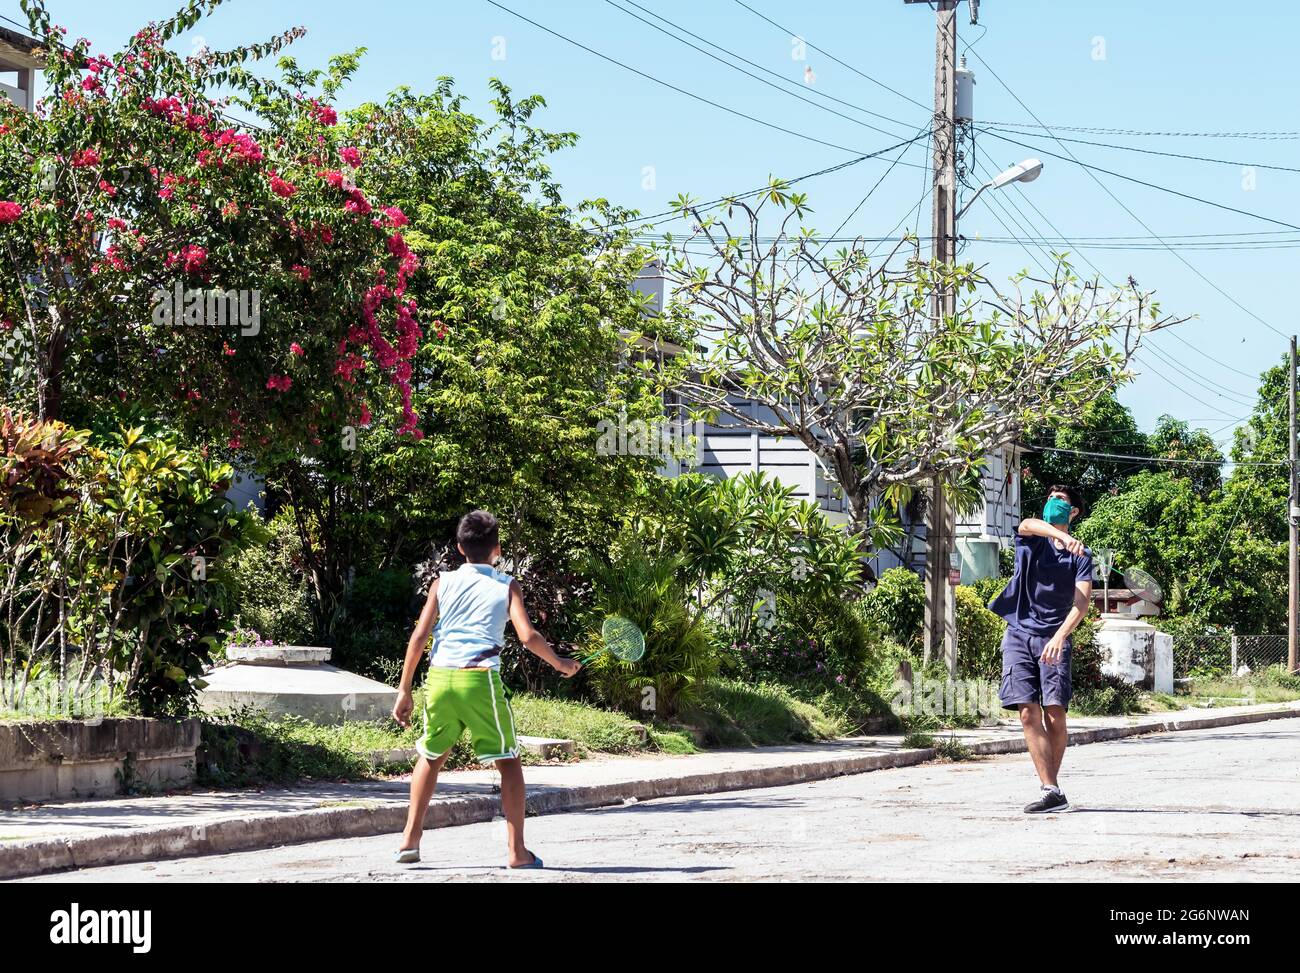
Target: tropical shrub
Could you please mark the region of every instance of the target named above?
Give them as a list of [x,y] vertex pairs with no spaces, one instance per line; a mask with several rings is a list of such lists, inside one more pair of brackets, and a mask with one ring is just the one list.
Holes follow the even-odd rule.
[[290,511],[282,510],[256,531],[256,542],[235,555],[230,566],[231,612],[235,626],[252,630],[258,637],[276,644],[312,644],[313,628],[308,589],[303,570],[300,540]]
[[[601,701],[644,717],[670,717],[696,696],[701,681],[717,673],[719,663],[710,630],[701,610],[691,602],[682,582],[684,564],[679,556],[653,556],[636,544],[621,544],[609,562],[593,560],[590,571],[593,589],[593,623],[583,647],[588,655],[596,653],[585,669],[592,689]],[[631,664],[600,651],[600,622],[606,615],[622,615],[637,624],[645,635],[646,651],[642,659]]]
[[[0,602],[0,688],[7,708],[20,709],[28,680],[52,674],[72,699],[88,693],[111,703],[122,697],[144,713],[176,712],[187,707],[203,668],[221,641],[229,595],[228,559],[251,540],[249,516],[233,511],[224,497],[233,470],[182,446],[174,433],[125,428],[96,443],[87,432],[11,414],[7,419],[0,510],[4,581]],[[40,464],[22,445],[38,441],[48,461]]]
[[1001,644],[1006,626],[1005,621],[985,607],[985,602],[975,588],[958,585],[955,589],[958,662],[959,674],[968,677],[994,679],[1001,677]]
[[880,577],[877,585],[864,599],[866,616],[878,624],[886,634],[904,646],[916,646],[919,642],[924,621],[925,603],[924,583],[918,574],[906,568],[899,567],[885,571]]
[[394,685],[399,680],[407,643],[417,612],[417,602],[412,578],[409,572],[399,569],[387,569],[357,575],[347,591],[340,618],[334,629],[334,656],[337,665]]

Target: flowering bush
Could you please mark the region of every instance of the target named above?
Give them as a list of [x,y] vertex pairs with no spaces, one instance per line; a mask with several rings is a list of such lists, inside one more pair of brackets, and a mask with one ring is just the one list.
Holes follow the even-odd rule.
[[[383,389],[395,389],[402,435],[420,436],[412,404],[410,363],[424,334],[408,284],[420,263],[402,236],[400,211],[375,205],[366,192],[362,154],[340,142],[335,109],[306,93],[312,79],[296,76],[286,85],[252,75],[247,65],[278,53],[302,33],[297,28],[261,44],[182,58],[165,46],[217,3],[189,2],[174,18],[142,28],[115,54],[96,54],[85,38],[69,43],[38,0],[24,0],[31,29],[48,52],[44,73],[48,94],[31,114],[0,98],[0,315],[0,351],[16,365],[7,377],[10,395],[39,418],[84,419],[127,401],[170,416],[177,425],[269,463],[301,452],[390,398]],[[216,301],[236,295],[246,309],[257,294],[258,321],[216,312]],[[259,113],[267,127],[256,128],[227,114],[232,104]],[[184,300],[183,322],[158,310],[172,308],[174,293]],[[335,91],[350,69],[337,63],[328,90]],[[226,99],[212,94],[221,87],[236,93]]]
[[768,634],[764,633],[752,642],[732,643],[730,649],[739,674],[748,681],[774,680],[780,682],[805,679],[828,680],[843,686],[848,679],[826,648],[815,639],[799,637],[784,633]]

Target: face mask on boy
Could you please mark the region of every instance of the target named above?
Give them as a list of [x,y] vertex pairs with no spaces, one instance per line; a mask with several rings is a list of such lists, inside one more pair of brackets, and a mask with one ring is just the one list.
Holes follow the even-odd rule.
[[1069,524],[1072,505],[1068,502],[1056,497],[1047,499],[1043,512],[1043,519],[1053,525],[1060,526]]

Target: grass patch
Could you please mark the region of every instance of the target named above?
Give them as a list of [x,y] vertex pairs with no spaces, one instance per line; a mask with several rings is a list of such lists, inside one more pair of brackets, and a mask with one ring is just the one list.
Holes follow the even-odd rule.
[[772,683],[749,684],[731,679],[714,679],[701,683],[697,700],[682,712],[683,720],[700,731],[706,745],[745,747],[832,739],[849,733],[853,726],[841,716],[827,713],[815,705],[799,699],[785,686]]
[[901,745],[905,749],[928,749],[933,748],[937,745],[933,734],[929,732],[916,730],[906,732]]
[[[410,772],[411,759],[374,764],[373,753],[412,749],[420,733],[420,700],[417,692],[417,715],[411,728],[404,729],[391,720],[349,722],[338,725],[318,725],[296,717],[273,719],[248,709],[202,719],[202,752],[197,778],[201,786],[230,787],[303,782],[360,780]],[[647,728],[647,740],[643,743],[635,721],[625,715],[576,702],[517,693],[511,701],[519,734],[575,740],[579,757],[595,753],[631,753],[650,749],[679,754],[697,751],[689,733],[681,730]],[[445,767],[451,771],[478,766],[467,734],[453,748]],[[541,758],[527,750],[520,755],[525,765],[542,763]]]
[[516,694],[511,701],[518,731],[523,735],[568,739],[574,740],[580,755],[592,752],[626,754],[653,748],[653,740],[645,742],[636,722],[624,714],[595,708],[582,703],[526,694]]
[[1249,674],[1243,677],[1209,676],[1194,679],[1184,692],[1187,697],[1222,700],[1229,705],[1237,704],[1287,702],[1300,699],[1300,676],[1289,673],[1283,665],[1276,665]]
[[690,731],[679,729],[663,729],[651,726],[647,728],[655,750],[663,753],[679,755],[693,754],[701,751]]
[[936,754],[944,760],[953,761],[965,761],[975,759],[975,754],[969,747],[958,739],[954,733],[947,738],[940,741],[935,745]]

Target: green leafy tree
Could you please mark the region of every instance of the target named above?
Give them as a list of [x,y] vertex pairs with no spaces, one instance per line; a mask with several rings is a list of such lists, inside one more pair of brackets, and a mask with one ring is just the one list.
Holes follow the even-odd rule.
[[[1112,460],[1069,452],[1030,451],[1023,455],[1022,506],[1026,513],[1038,512],[1046,501],[1048,487],[1058,482],[1078,486],[1087,508],[1092,508],[1102,496],[1120,489],[1128,477],[1146,465],[1129,460]],[[1105,394],[1084,408],[1076,421],[1029,432],[1025,440],[1032,445],[1074,451],[1145,457],[1151,454],[1146,435],[1139,428],[1130,410],[1119,402],[1113,394]]]
[[1192,429],[1188,423],[1168,415],[1161,415],[1155,430],[1147,439],[1151,457],[1185,462],[1170,465],[1171,471],[1190,480],[1197,494],[1206,499],[1223,486],[1222,467],[1225,458],[1210,433],[1203,429]]
[[[303,31],[291,30],[266,42],[182,57],[168,46],[201,22],[220,0],[190,0],[172,17],[138,30],[120,51],[96,55],[85,38],[68,45],[39,0],[23,0],[31,30],[47,51],[43,75],[48,94],[31,113],[0,99],[0,353],[6,361],[5,393],[37,417],[87,423],[102,412],[134,408],[142,417],[162,416],[198,441],[210,441],[253,463],[302,454],[326,424],[357,420],[373,397],[397,403],[409,397],[409,364],[422,331],[405,285],[417,262],[400,233],[401,213],[374,201],[353,176],[358,150],[344,141],[328,101],[255,76],[249,67],[284,50]],[[268,127],[257,132],[226,114],[231,101],[262,114]],[[342,81],[350,67],[338,61],[325,91]],[[404,408],[401,429],[414,433],[413,413]]]
[[[396,407],[363,423],[321,431],[322,444],[308,461],[296,458],[265,469],[271,494],[289,501],[297,517],[320,630],[328,635],[338,620],[350,572],[401,569],[445,553],[458,516],[477,506],[493,510],[501,520],[507,562],[549,634],[564,639],[574,617],[570,604],[578,567],[588,552],[607,547],[623,514],[665,455],[599,449],[601,423],[650,423],[662,417],[662,400],[626,340],[642,326],[642,305],[630,287],[647,259],[625,232],[597,233],[584,225],[588,218],[617,223],[622,214],[601,200],[566,206],[548,165],[549,155],[574,143],[575,135],[546,133],[531,122],[541,98],[515,99],[506,87],[494,81],[491,121],[470,116],[447,78],[423,96],[400,88],[381,104],[364,104],[340,123],[362,157],[355,177],[398,206],[408,220],[404,237],[421,262],[408,284],[429,324],[410,364],[411,407],[420,424],[421,438],[403,436]],[[294,80],[311,86],[319,76],[309,72]]]

